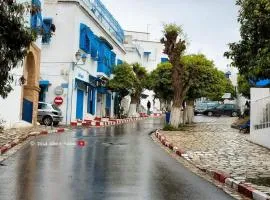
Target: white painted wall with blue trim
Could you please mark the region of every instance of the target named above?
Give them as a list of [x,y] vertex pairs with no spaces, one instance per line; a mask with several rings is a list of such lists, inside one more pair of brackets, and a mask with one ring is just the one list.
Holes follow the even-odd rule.
[[[67,2],[47,1],[50,3],[45,3],[43,11],[45,17],[53,18],[53,23],[56,27],[56,31],[49,44],[42,45],[41,76],[42,80],[49,80],[51,84],[48,89],[48,93],[46,95],[46,102],[52,102],[55,97],[54,91],[55,87],[67,82],[64,74],[68,74],[69,78],[68,83],[70,88],[66,89],[64,95],[63,93],[64,103],[60,107],[63,113],[64,118],[64,122],[70,123],[69,122],[76,119],[76,102],[77,100],[75,84],[75,78],[87,80],[89,74],[93,76],[97,76],[97,62],[92,59],[88,54],[85,66],[80,64],[80,68],[76,67],[72,71],[72,62],[75,62],[75,54],[79,48],[80,27],[80,23],[83,23],[91,28],[95,35],[104,37],[114,48],[113,50],[116,54],[116,59],[124,60],[125,53],[123,45],[116,40],[111,35],[98,21],[95,17],[85,5],[83,2],[78,0],[79,5],[75,2]],[[87,113],[87,95],[85,95],[84,102],[84,113]],[[114,102],[112,101],[111,113],[113,113],[113,108]]]

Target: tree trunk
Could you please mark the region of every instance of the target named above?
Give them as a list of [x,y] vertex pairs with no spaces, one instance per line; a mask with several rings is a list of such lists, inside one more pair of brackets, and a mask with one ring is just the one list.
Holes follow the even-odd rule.
[[159,99],[160,105],[160,111],[162,111],[162,113],[165,109],[166,105],[165,106],[165,101],[163,99]]
[[136,108],[137,109],[138,98],[134,97],[136,96],[131,96],[131,102],[129,108],[128,117],[137,117],[138,115]]
[[173,77],[174,82],[176,82],[177,83],[172,85],[174,85],[174,95],[173,104],[171,112],[171,116],[170,123],[174,128],[178,128],[180,124],[183,124],[183,114],[181,114],[183,99],[184,99],[183,94],[183,87],[180,80],[179,75],[176,76],[179,78],[175,78],[174,74]]
[[182,116],[183,120],[182,124],[185,125],[187,123],[188,119],[187,107],[186,106],[182,112],[183,118]]
[[192,124],[194,120],[194,100],[190,100],[188,101],[187,102],[187,122],[188,124]]
[[171,110],[170,123],[170,125],[174,127],[174,128],[178,128],[180,126],[178,125],[182,123],[181,108],[182,107],[179,107],[173,106]]

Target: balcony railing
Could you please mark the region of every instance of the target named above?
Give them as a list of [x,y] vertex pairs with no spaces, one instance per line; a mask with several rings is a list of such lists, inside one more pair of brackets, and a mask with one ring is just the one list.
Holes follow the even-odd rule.
[[92,13],[96,16],[99,21],[106,29],[108,31],[121,43],[123,43],[124,39],[124,32],[122,28],[112,15],[106,8],[100,0],[82,0],[90,9]]

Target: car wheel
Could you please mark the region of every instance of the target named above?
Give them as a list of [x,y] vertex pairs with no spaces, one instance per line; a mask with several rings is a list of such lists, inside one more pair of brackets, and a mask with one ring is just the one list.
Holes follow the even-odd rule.
[[42,119],[44,120],[42,120],[44,125],[47,126],[51,126],[53,122],[53,119],[49,116],[47,116]]
[[206,114],[211,117],[212,115],[213,117],[213,111],[212,113],[211,111]]
[[238,115],[238,113],[236,112],[232,112],[232,117],[237,117]]
[[53,122],[54,127],[55,126],[59,125],[59,122]]

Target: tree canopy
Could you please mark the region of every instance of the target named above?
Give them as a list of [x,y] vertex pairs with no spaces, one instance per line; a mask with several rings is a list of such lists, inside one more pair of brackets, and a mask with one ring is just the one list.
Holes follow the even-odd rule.
[[266,0],[237,0],[236,5],[240,6],[240,8],[238,20],[241,26],[240,30],[241,40],[238,42],[230,43],[229,46],[230,50],[227,52],[225,52],[225,56],[232,59],[232,64],[239,69],[240,74],[250,83],[254,83],[258,80],[268,78],[270,77],[270,65],[269,67],[270,59],[270,5],[270,1]]
[[[207,59],[205,55],[201,54],[184,55],[181,61],[184,67],[185,74],[184,83],[189,85],[188,91],[185,97],[186,100],[194,100],[201,97],[205,97],[214,100],[221,100],[224,93],[232,93],[234,96],[234,88],[230,80],[226,78],[224,73],[216,68],[212,60]],[[166,100],[172,100],[173,90],[171,77],[172,77],[172,65],[168,62],[159,64],[157,68],[151,72],[150,76],[150,87],[155,93],[157,97]]]
[[156,69],[155,69],[150,73],[149,78],[148,89],[153,90],[155,94],[155,98],[162,99],[160,100],[167,101],[172,101],[173,97],[173,92],[171,76],[172,78],[172,67],[171,63],[167,62],[166,62],[158,65]]
[[130,93],[131,95],[132,101],[137,103],[139,101],[140,97],[141,94],[146,87],[147,81],[147,72],[145,68],[136,63],[131,65],[125,62],[122,64],[118,65],[115,67],[113,72],[114,76],[108,83],[108,87],[114,90],[115,91],[119,92],[124,96]]
[[30,46],[31,42],[35,40],[36,36],[35,32],[26,26],[25,15],[24,15],[28,7],[24,4],[18,3],[12,0],[2,0],[0,3],[0,96],[3,98],[7,97],[8,93],[12,90],[11,84],[13,80],[12,74],[10,74],[10,70],[16,67],[21,60],[26,56],[29,45]]
[[250,84],[244,76],[239,74],[237,78],[238,88],[238,92],[244,96],[245,97],[249,99],[250,97]]

